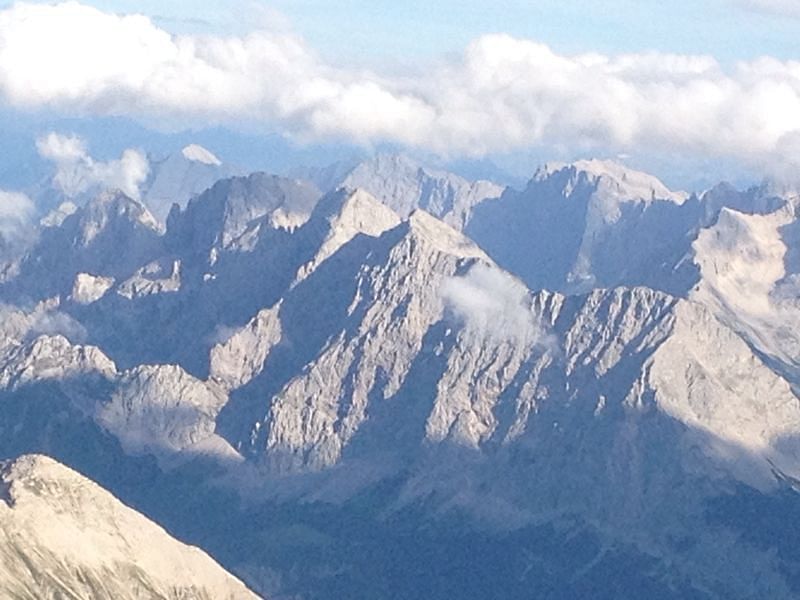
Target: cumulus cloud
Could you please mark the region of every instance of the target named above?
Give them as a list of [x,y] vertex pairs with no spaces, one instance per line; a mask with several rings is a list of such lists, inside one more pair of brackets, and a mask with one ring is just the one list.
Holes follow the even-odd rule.
[[527,346],[538,345],[551,345],[550,338],[545,329],[531,309],[528,289],[517,279],[496,267],[477,262],[464,276],[448,278],[443,284],[440,292],[445,303],[464,324],[467,330],[482,337],[494,340],[498,342],[511,341]]
[[[726,70],[712,57],[650,53],[609,56],[600,54],[562,55],[537,42],[499,34],[480,37],[467,47],[462,57],[400,76],[333,67],[320,58],[299,38],[284,31],[257,31],[244,36],[172,35],[143,16],[119,16],[73,2],[54,5],[16,4],[0,13],[0,98],[18,107],[46,107],[73,114],[126,115],[153,123],[176,122],[192,125],[258,122],[301,140],[344,139],[367,144],[385,141],[436,151],[444,155],[478,155],[543,145],[612,155],[639,150],[734,158],[760,167],[777,161],[793,166],[800,165],[800,157],[782,153],[800,130],[800,62],[766,58],[740,63]],[[760,0],[759,4],[790,5],[786,0]]]
[[148,159],[140,152],[132,149],[125,150],[120,159],[104,162],[94,160],[89,154],[84,140],[76,136],[69,136],[52,132],[37,139],[37,148],[40,155],[54,163],[56,170],[53,180],[54,185],[68,198],[73,198],[89,190],[97,187],[121,190],[132,198],[139,198],[141,185],[145,180],[149,171]]

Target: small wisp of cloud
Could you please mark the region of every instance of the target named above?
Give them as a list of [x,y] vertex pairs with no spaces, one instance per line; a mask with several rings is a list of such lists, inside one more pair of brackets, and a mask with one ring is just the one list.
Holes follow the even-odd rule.
[[539,318],[532,310],[528,289],[518,279],[496,267],[481,263],[475,263],[465,275],[452,277],[445,280],[440,291],[445,304],[464,325],[468,333],[496,343],[509,342],[526,347],[542,346],[551,347],[556,343]]
[[0,233],[4,238],[11,237],[15,237],[23,229],[30,225],[36,213],[35,206],[32,200],[26,195],[22,193],[0,190]]
[[23,193],[0,190],[0,260],[10,259],[15,255],[21,252],[35,237],[35,221],[36,209],[33,201]]
[[0,303],[0,335],[4,340],[14,339],[20,341],[30,341],[42,335],[52,336],[59,335],[63,336],[73,343],[83,343],[87,337],[87,333],[84,327],[69,315],[59,310],[56,304],[51,301],[45,301],[31,308],[25,309],[15,306]]
[[134,199],[140,199],[140,187],[146,179],[149,172],[149,162],[142,152],[127,148],[119,159],[105,162],[93,159],[89,154],[85,141],[81,137],[51,132],[37,140],[37,150],[42,157],[51,161],[57,170],[53,178],[54,185],[69,200],[95,188],[108,189],[117,189]]

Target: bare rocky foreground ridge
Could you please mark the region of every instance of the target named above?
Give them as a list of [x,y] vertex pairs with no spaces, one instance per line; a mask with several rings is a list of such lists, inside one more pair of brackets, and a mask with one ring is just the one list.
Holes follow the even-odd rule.
[[[129,520],[108,525],[106,513],[75,516],[38,499],[28,510],[78,519],[90,550],[84,558],[37,528],[6,538],[0,552],[26,559],[44,574],[57,569],[58,580],[18,574],[19,560],[0,567],[0,581],[24,581],[15,593],[37,597],[63,586],[96,585],[112,567],[94,561],[95,552],[117,557],[112,586],[141,585],[142,597],[172,597],[186,582],[145,566],[156,557],[124,536],[157,522],[182,541],[200,547],[221,565],[161,533],[164,549],[207,575],[187,597],[230,581],[229,595],[248,593],[223,567],[265,598],[550,598],[639,596],[658,598],[794,598],[800,593],[800,550],[791,533],[800,516],[800,412],[797,340],[792,325],[797,302],[797,201],[793,193],[764,186],[743,193],[723,184],[700,196],[671,191],[655,178],[606,161],[543,166],[521,192],[428,169],[401,156],[381,156],[353,167],[319,172],[316,183],[262,174],[225,179],[178,205],[156,219],[143,201],[106,191],[43,221],[37,238],[3,270],[0,351],[0,456],[45,453],[97,481],[98,487],[46,458],[22,458],[6,467],[10,482],[32,470],[44,489],[62,489],[67,478],[89,495],[86,510],[120,506],[100,485],[137,510],[109,508]],[[162,165],[160,189],[194,189],[188,178],[226,169],[211,153],[195,147]]]
[[97,485],[70,469],[43,455],[26,455],[0,466],[0,485],[3,492],[0,501],[0,593],[5,598],[30,598],[211,599],[243,600],[256,597],[243,584],[227,573],[206,554],[200,550],[178,542],[160,527],[122,503]]

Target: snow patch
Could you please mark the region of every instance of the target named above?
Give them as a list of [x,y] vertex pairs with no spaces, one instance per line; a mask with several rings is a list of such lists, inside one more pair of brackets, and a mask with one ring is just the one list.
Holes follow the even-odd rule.
[[221,166],[222,163],[213,153],[199,145],[195,144],[190,144],[183,148],[181,152],[184,157],[188,160],[214,166]]

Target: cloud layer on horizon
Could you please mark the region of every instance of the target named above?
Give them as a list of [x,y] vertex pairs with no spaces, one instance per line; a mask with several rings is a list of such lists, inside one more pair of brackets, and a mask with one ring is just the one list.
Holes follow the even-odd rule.
[[[286,32],[257,31],[242,37],[171,35],[144,16],[119,16],[74,2],[52,5],[16,4],[0,12],[0,99],[16,108],[45,108],[69,115],[120,115],[136,118],[150,125],[199,126],[253,122],[303,141],[344,140],[367,145],[386,142],[433,151],[448,157],[481,155],[537,147],[567,148],[574,152],[612,154],[624,152],[675,153],[740,160],[751,166],[787,172],[800,166],[800,61],[782,61],[767,57],[738,64],[726,70],[712,57],[652,53],[609,56],[600,54],[559,55],[543,44],[502,34],[486,35],[471,43],[460,58],[438,63],[418,72],[392,76],[329,65],[299,38]],[[757,0],[761,3],[779,4],[779,0]]]

